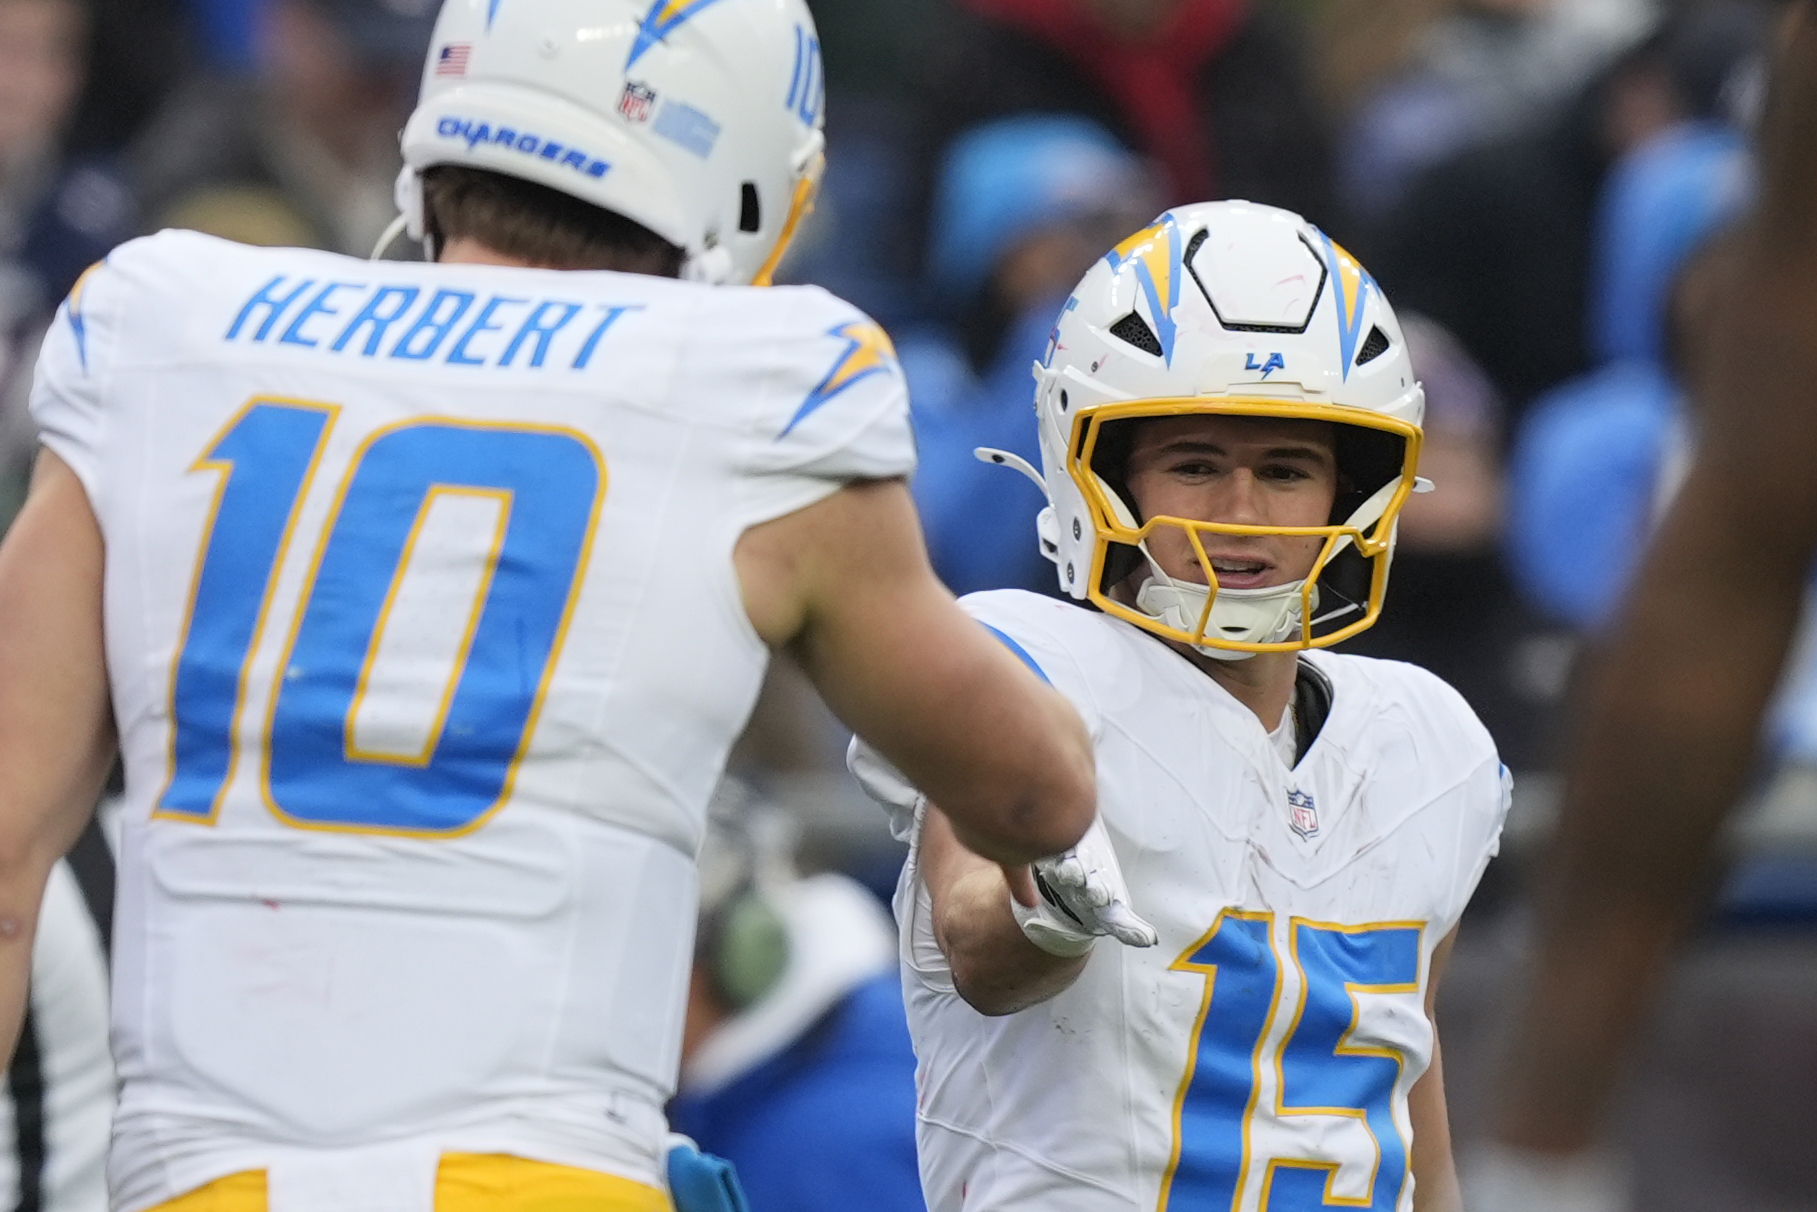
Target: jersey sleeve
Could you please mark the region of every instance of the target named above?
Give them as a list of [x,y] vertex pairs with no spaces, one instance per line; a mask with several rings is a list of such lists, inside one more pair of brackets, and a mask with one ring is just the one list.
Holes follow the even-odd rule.
[[104,401],[110,376],[112,347],[124,284],[119,273],[104,261],[92,267],[82,276],[58,310],[41,348],[29,405],[43,445],[68,464],[82,482],[92,503],[102,483],[100,468],[106,431]]
[[1490,758],[1475,769],[1468,778],[1464,790],[1465,818],[1458,833],[1460,850],[1455,869],[1461,877],[1450,899],[1449,922],[1455,927],[1475,894],[1489,863],[1499,854],[1504,826],[1512,801],[1512,777],[1506,766],[1492,754]]
[[1450,799],[1455,817],[1450,830],[1457,851],[1448,867],[1453,879],[1443,907],[1450,928],[1456,925],[1474,896],[1489,863],[1499,854],[1503,831],[1512,800],[1512,775],[1501,761],[1492,737],[1460,694],[1432,675],[1420,670],[1421,676],[1434,691],[1438,713],[1450,717],[1440,736],[1436,752],[1454,754],[1455,769],[1462,772]]
[[1080,714],[1095,744],[1101,731],[1102,714],[1085,668],[1086,662],[1076,653],[1073,633],[1078,622],[1092,618],[1079,607],[1027,591],[1005,590],[971,594],[960,601],[963,608],[1040,678],[1060,692]]
[[889,817],[891,833],[899,841],[914,844],[925,812],[926,798],[892,763],[861,737],[854,737],[847,750],[847,767],[864,792],[882,808]]
[[759,385],[760,405],[745,440],[740,520],[746,528],[806,508],[852,481],[909,477],[917,466],[907,386],[891,340],[881,327],[854,308],[815,288],[772,295],[787,306],[769,308],[770,322],[753,328],[765,336],[751,351],[751,381]]

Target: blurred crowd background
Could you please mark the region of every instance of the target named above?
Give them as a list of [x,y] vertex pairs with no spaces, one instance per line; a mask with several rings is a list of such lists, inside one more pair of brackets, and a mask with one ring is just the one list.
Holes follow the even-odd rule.
[[[1350,648],[1427,665],[1460,688],[1495,734],[1519,787],[1505,849],[1468,920],[1441,1010],[1461,1155],[1480,1139],[1525,935],[1526,892],[1544,841],[1582,643],[1606,623],[1699,430],[1694,394],[1706,353],[1711,271],[1751,193],[1749,135],[1781,6],[1764,0],[813,0],[827,60],[830,153],[825,193],[784,274],[846,295],[891,329],[910,378],[924,464],[914,486],[938,569],[957,593],[1010,585],[1054,593],[1053,572],[1035,550],[1033,485],[971,457],[980,444],[1036,455],[1029,371],[1071,286],[1105,250],[1169,205],[1230,196],[1299,209],[1364,260],[1398,309],[1429,397],[1426,474],[1440,490],[1409,505],[1384,621]],[[38,337],[80,271],[125,237],[177,225],[253,243],[305,245],[365,256],[390,218],[398,139],[428,43],[434,0],[0,0],[0,519],[18,506],[35,444],[24,406]],[[843,736],[788,667],[778,667],[735,762],[737,785],[708,906],[680,1121],[746,1168],[755,1210],[914,1207],[911,1064],[894,994],[888,919],[860,887],[887,898],[902,856],[842,771]],[[1805,1141],[1817,1076],[1817,644],[1805,644],[1761,753],[1755,793],[1711,886],[1709,920],[1660,1021],[1634,1024],[1652,1043],[1611,1134],[1635,1175],[1637,1209],[1817,1210],[1817,1153]]]

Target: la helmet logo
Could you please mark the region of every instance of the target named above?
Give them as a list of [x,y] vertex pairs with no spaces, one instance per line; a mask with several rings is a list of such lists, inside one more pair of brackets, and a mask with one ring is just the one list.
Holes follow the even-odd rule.
[[628,81],[618,104],[618,112],[629,121],[635,123],[647,123],[651,118],[657,97],[656,92],[646,85],[633,81]]
[[1319,835],[1320,827],[1316,805],[1312,796],[1297,790],[1293,790],[1288,793],[1288,804],[1290,811],[1290,827],[1295,834],[1307,840]]
[[1271,353],[1265,363],[1258,363],[1256,353],[1252,352],[1247,355],[1246,371],[1260,371],[1265,381],[1272,372],[1285,369],[1285,362],[1283,354],[1278,352]]

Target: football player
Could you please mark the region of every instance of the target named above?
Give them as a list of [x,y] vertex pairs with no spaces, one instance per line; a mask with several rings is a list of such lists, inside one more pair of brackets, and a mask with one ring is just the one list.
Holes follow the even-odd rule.
[[1383,603],[1398,516],[1415,490],[1424,401],[1391,306],[1359,264],[1296,214],[1232,201],[1173,210],[1097,264],[1067,304],[1037,377],[1043,475],[1025,468],[1050,494],[1038,537],[1074,604],[1015,591],[975,594],[962,604],[1079,707],[1096,742],[1101,816],[1075,852],[1034,866],[1042,896],[1024,908],[997,869],[957,840],[942,806],[858,744],[852,763],[914,846],[896,900],[908,1010],[920,1064],[920,1146],[924,1187],[935,1212],[1310,1208],[1335,1204],[1401,1212],[1458,1207],[1433,1003],[1458,920],[1499,840],[1509,785],[1489,737],[1457,693],[1418,668],[1324,651],[1375,622]]
[[1588,691],[1561,805],[1558,837],[1540,902],[1538,946],[1499,1107],[1499,1147],[1484,1157],[1476,1205],[1492,1212],[1553,1208],[1575,1212],[1618,1212],[1628,1206],[1625,1175],[1598,1143],[1621,1076],[1682,934],[1694,923],[1725,819],[1741,801],[1765,714],[1798,628],[1817,544],[1817,415],[1811,401],[1817,366],[1817,186],[1817,4],[1786,5],[1784,32],[1760,134],[1760,201],[1738,237],[1711,340],[1715,356],[1697,391],[1701,423],[1698,449],[1681,491],[1653,538],[1624,612],[1610,632]]
[[113,1034],[122,1086],[111,1166],[113,1207],[211,1212],[659,1209],[663,1106],[676,1077],[706,802],[774,649],[791,649],[845,720],[940,794],[974,847],[1013,866],[1073,845],[1093,813],[1090,747],[1073,711],[953,604],[929,571],[904,485],[914,459],[900,371],[878,326],[822,291],[742,289],[767,282],[814,192],[823,149],[819,46],[803,0],[448,0],[437,27],[419,106],[405,131],[400,201],[437,264],[376,264],[169,232],[120,248],[70,296],[44,349],[33,404],[46,447],[30,502],[0,555],[0,1013],[16,1029],[33,920],[47,870],[75,835],[117,748],[126,764]]

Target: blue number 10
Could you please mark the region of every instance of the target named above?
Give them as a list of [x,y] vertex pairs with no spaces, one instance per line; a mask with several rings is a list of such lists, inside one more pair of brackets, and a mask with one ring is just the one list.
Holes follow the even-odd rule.
[[[575,431],[427,418],[382,431],[368,440],[351,465],[317,547],[271,699],[260,779],[266,804],[282,820],[301,827],[443,836],[471,831],[507,798],[560,651],[585,569],[604,489],[604,466],[592,443]],[[300,507],[337,411],[331,406],[261,400],[244,409],[195,466],[221,475],[173,677],[171,777],[157,804],[157,816],[212,823],[237,760],[236,728],[248,673]],[[368,755],[355,747],[353,722],[385,624],[431,506],[447,492],[489,498],[498,512],[497,532],[478,575],[478,599],[426,745],[419,756]]]
[[[1300,978],[1298,1011],[1275,1050],[1274,1098],[1263,1098],[1265,1053],[1282,1000],[1283,972],[1273,938],[1273,914],[1226,912],[1212,929],[1173,965],[1174,970],[1203,974],[1207,986],[1179,1094],[1173,1156],[1159,1202],[1160,1212],[1230,1212],[1242,1206],[1250,1178],[1260,1177],[1259,1212],[1300,1212],[1337,1206],[1389,1212],[1398,1207],[1409,1172],[1409,1151],[1393,1113],[1404,1057],[1395,1050],[1354,1044],[1360,1010],[1355,993],[1418,995],[1423,931],[1417,923],[1348,927],[1294,920],[1288,926],[1292,957]],[[1374,1158],[1320,1156],[1318,1147],[1281,1147],[1299,1117],[1342,1117],[1360,1122]],[[1341,1161],[1370,1162],[1367,1191],[1360,1199],[1334,1195]],[[1265,1156],[1255,1150],[1258,1118],[1274,1125],[1275,1154]],[[1328,1150],[1336,1136],[1315,1131],[1302,1144],[1323,1140]]]

